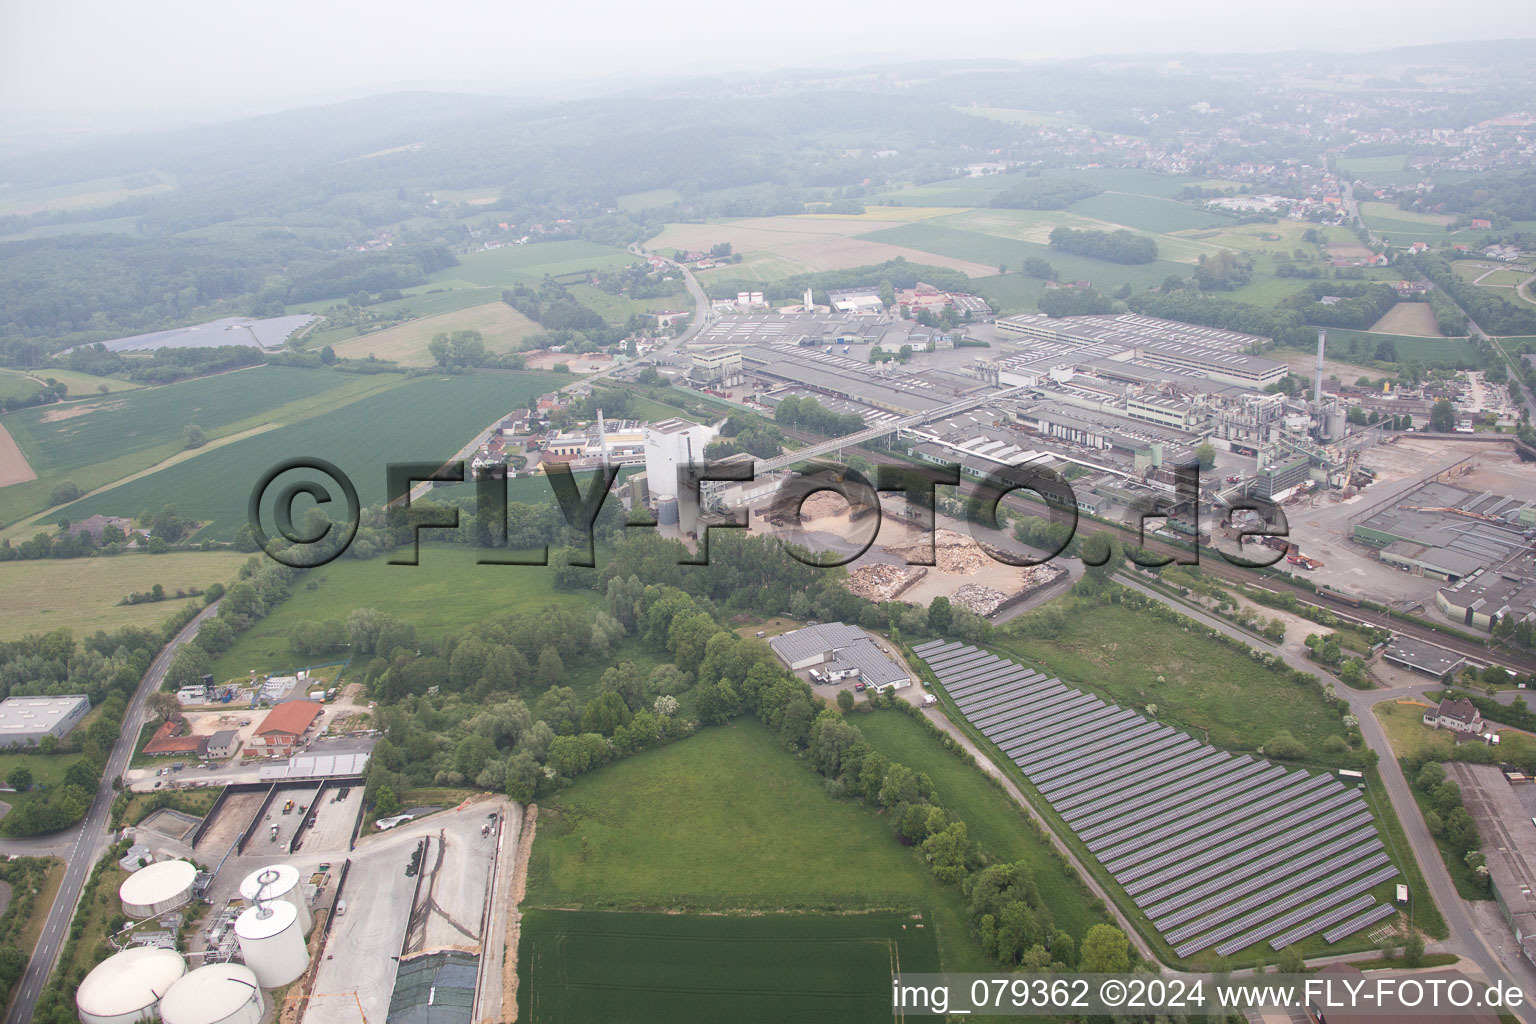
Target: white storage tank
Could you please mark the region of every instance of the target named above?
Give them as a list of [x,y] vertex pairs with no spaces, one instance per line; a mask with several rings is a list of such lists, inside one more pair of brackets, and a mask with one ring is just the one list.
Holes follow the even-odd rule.
[[262,989],[273,989],[289,984],[303,974],[308,965],[308,949],[298,921],[298,911],[292,904],[280,899],[246,909],[236,920],[235,930],[245,964],[254,972]]
[[96,966],[77,987],[76,998],[78,1014],[83,1024],[127,1024],[155,1020],[160,1001],[186,972],[185,963],[181,955],[173,950],[150,947],[135,947],[116,953]]
[[190,901],[198,869],[188,861],[172,860],[151,864],[130,875],[121,885],[119,893],[123,911],[129,917],[143,919],[166,913]]
[[308,935],[313,926],[312,914],[304,896],[301,875],[295,867],[284,863],[255,870],[243,880],[239,890],[242,898],[252,903],[258,902],[258,895],[263,902],[281,900],[292,904],[297,908],[301,930]]
[[255,974],[247,966],[231,963],[207,964],[190,972],[173,985],[160,1004],[160,1013],[164,1024],[260,1024],[265,1008],[265,1001]]

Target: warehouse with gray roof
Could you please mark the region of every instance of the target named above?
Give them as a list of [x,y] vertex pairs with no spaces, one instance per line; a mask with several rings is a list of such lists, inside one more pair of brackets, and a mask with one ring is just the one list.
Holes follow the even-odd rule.
[[36,746],[47,736],[62,740],[85,716],[91,708],[89,697],[82,695],[34,696],[10,697],[0,703],[0,747],[17,747]]

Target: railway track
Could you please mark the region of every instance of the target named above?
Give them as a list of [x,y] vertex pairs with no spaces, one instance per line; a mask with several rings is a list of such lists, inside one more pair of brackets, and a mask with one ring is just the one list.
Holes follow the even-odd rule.
[[[1536,673],[1536,656],[1486,643],[1467,641],[1442,630],[1393,615],[1354,605],[1348,600],[1324,594],[1306,592],[1279,581],[1271,582],[1272,575],[1231,565],[1217,555],[1208,552],[1199,562],[1202,572],[1225,582],[1256,586],[1277,594],[1290,594],[1300,603],[1323,609],[1340,618],[1390,630],[1397,634],[1430,643],[1483,663],[1494,662],[1519,673]],[[876,464],[912,465],[910,461],[887,453],[860,448],[858,454]],[[1187,555],[1188,551],[1149,537],[1145,547],[1154,553],[1169,556]],[[787,437],[807,443],[826,443],[824,437],[780,425],[779,430]],[[1005,505],[1019,512],[1038,512],[1038,505],[1019,497],[1009,496],[1002,499]],[[1129,529],[1121,527],[1129,535]]]

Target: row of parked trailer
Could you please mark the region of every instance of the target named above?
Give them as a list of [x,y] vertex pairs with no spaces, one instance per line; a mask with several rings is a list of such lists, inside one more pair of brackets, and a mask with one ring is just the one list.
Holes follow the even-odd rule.
[[1224,956],[1266,940],[1275,951],[1318,932],[1331,944],[1395,913],[1392,903],[1378,903],[1370,891],[1399,874],[1382,846],[1372,816],[1356,785],[1345,785],[1331,775],[1284,768],[1263,759],[1217,750],[1182,732],[969,645],[936,640],[914,648],[967,720],[1013,761],[1137,905],[1180,958],[1211,949]]

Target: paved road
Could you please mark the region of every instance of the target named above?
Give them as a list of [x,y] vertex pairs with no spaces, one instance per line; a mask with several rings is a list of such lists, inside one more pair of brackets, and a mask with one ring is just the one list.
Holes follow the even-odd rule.
[[[1440,688],[1439,682],[1430,680],[1397,688],[1357,691],[1338,683],[1302,657],[1257,638],[1233,624],[1170,597],[1122,574],[1119,578],[1124,585],[1165,604],[1202,625],[1282,658],[1289,667],[1311,674],[1332,686],[1359,720],[1364,740],[1379,756],[1378,773],[1429,888],[1449,927],[1449,938],[1436,948],[1457,954],[1477,964],[1490,980],[1501,978],[1521,985],[1527,993],[1536,994],[1536,969],[1518,965],[1513,976],[1496,951],[1504,937],[1479,929],[1468,907],[1457,892],[1419,810],[1388,739],[1372,708],[1377,704]],[[1536,1009],[1526,1005],[1515,1015],[1531,1024],[1536,1021]]]
[[[143,677],[125,713],[122,731],[111,753],[100,786],[84,820],[73,829],[50,838],[60,846],[67,866],[61,886],[45,921],[39,941],[19,983],[18,995],[7,1017],[8,1024],[24,1024],[32,1019],[36,1002],[58,956],[88,874],[110,843],[109,812],[115,793],[112,782],[125,771],[146,717],[145,699],[160,687],[175,651],[195,636],[202,623],[217,610],[217,602],[205,609],[160,651]],[[11,853],[10,844],[2,845],[0,852]]]

